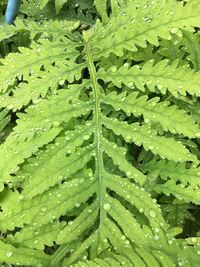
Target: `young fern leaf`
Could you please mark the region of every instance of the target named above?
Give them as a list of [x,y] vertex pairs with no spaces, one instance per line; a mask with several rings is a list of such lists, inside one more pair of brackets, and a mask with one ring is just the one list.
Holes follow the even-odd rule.
[[103,22],[106,23],[108,21],[107,8],[107,0],[102,0],[104,1],[100,0],[95,0],[94,4],[95,4],[97,10],[101,17]]
[[[78,65],[74,62],[78,55],[75,43],[66,38],[65,40],[56,42],[51,42],[47,40],[43,41],[42,45],[34,44],[31,49],[25,48],[21,48],[21,53],[11,54],[4,60],[2,60],[3,66],[1,69],[1,93],[0,105],[9,109],[18,109],[28,104],[30,100],[37,101],[40,97],[44,98],[50,90],[55,92],[58,87],[58,83],[63,83],[67,80],[71,82],[81,77],[81,72],[84,67],[82,64]],[[24,64],[18,65],[17,63],[17,59],[22,61]],[[48,52],[50,48],[52,60],[50,58]],[[66,72],[68,68],[68,77],[66,80]],[[16,79],[21,79],[20,84]],[[63,48],[63,44],[67,46],[67,48]],[[9,71],[11,63],[12,71]],[[12,96],[8,95],[12,92]],[[78,42],[76,46],[79,46]]]
[[171,39],[171,33],[180,33],[179,29],[189,28],[194,26],[198,27],[200,24],[200,18],[199,16],[200,8],[197,1],[190,1],[185,5],[183,7],[183,2],[171,1],[164,1],[161,3],[158,1],[152,2],[135,0],[137,1],[128,1],[128,3],[123,9],[123,6],[118,14],[111,17],[108,24],[105,26],[99,22],[96,26],[95,34],[91,40],[92,52],[94,58],[107,57],[112,53],[116,54],[118,56],[122,56],[124,52],[124,49],[131,51],[137,51],[137,46],[146,47],[148,42],[158,47],[159,43],[158,38],[160,37],[164,39]]
[[[148,174],[149,180],[153,180],[154,182],[149,186],[149,190],[154,190],[159,193],[162,192],[169,197],[170,194],[174,195],[178,199],[182,201],[183,199],[187,203],[192,202],[199,205],[199,187],[200,183],[199,179],[200,173],[199,168],[192,166],[187,169],[184,163],[177,163],[170,161],[158,160],[154,159],[142,166],[142,170]],[[163,181],[158,182],[155,184],[155,179],[161,178]]]
[[[199,95],[199,84],[198,73],[177,63],[169,62],[158,54],[156,63],[146,60],[143,64],[132,61],[132,52],[150,42],[153,48],[159,44],[158,38],[168,39],[176,30],[177,38],[181,38],[180,29],[200,26],[199,6],[196,0],[192,0],[185,4],[175,1],[125,1],[109,1],[113,13],[102,23],[96,21],[96,31],[84,31],[81,41],[76,33],[63,34],[57,39],[54,34],[41,35],[43,23],[39,25],[30,48],[21,48],[18,54],[10,53],[2,62],[0,69],[0,87],[4,100],[0,100],[0,105],[14,110],[20,108],[12,131],[0,146],[0,181],[4,186],[0,195],[0,229],[2,233],[0,244],[0,262],[8,264],[40,267],[71,266],[121,266],[152,267],[199,266],[199,246],[189,246],[183,239],[176,237],[181,231],[171,228],[165,221],[160,204],[163,196],[185,202],[199,203],[199,155],[193,149],[192,144],[198,146],[199,128],[189,109],[178,104],[186,93],[189,100]],[[48,1],[41,1],[41,5],[45,6]],[[69,7],[76,2],[69,0]],[[34,23],[26,27],[37,27]],[[60,1],[60,7],[67,1]],[[61,30],[62,21],[58,28]],[[112,54],[123,57],[118,58]]]
[[184,163],[177,163],[172,161],[160,160],[159,160],[154,159],[149,162],[145,164],[142,165],[142,169],[144,173],[148,172],[148,175],[153,177],[156,178],[159,176],[162,180],[166,180],[169,178],[175,181],[179,181],[183,184],[185,185],[189,184],[194,187],[200,185],[200,179],[199,181],[200,173],[200,167],[197,168],[196,166],[186,167]]
[[[91,104],[90,102],[82,102],[84,103],[77,102],[74,107],[70,104],[66,105],[73,97],[76,99],[77,91],[70,90],[66,91],[64,90],[60,90],[58,95],[52,96],[49,100],[45,100],[39,104],[30,106],[27,110],[27,114],[17,114],[21,117],[15,129],[1,146],[1,160],[2,164],[0,168],[2,175],[1,180],[8,179],[10,173],[17,169],[17,165],[22,163],[25,159],[29,157],[38,150],[38,148],[43,146],[51,141],[61,132],[62,128],[60,125],[63,122],[69,122],[72,117],[79,115],[77,114],[87,113]],[[13,151],[13,154],[7,155],[7,151]],[[60,107],[55,113],[55,105]],[[51,111],[52,114],[51,118],[48,117]],[[62,113],[62,116],[56,116]],[[79,109],[76,109],[78,105]],[[20,134],[23,133],[23,136]]]
[[0,40],[1,42],[10,38],[15,35],[19,32],[19,29],[18,29],[12,25],[4,24],[0,24]]
[[192,118],[192,117],[188,115],[181,109],[177,109],[177,105],[170,105],[170,102],[166,101],[160,101],[160,97],[155,97],[148,100],[148,96],[146,95],[139,96],[138,92],[134,92],[126,96],[126,92],[120,93],[122,94],[117,95],[116,92],[113,92],[108,95],[104,97],[105,103],[113,106],[117,110],[121,109],[129,116],[132,114],[138,117],[143,115],[145,122],[149,123],[149,121],[159,123],[165,131],[169,131],[175,134],[182,134],[191,138],[193,138],[200,135],[200,130],[198,126]]
[[[111,130],[118,135],[122,135],[125,141],[129,143],[133,142],[139,146],[143,144],[144,148],[147,150],[151,150],[154,154],[158,154],[163,158],[179,162],[190,161],[196,161],[195,156],[190,153],[182,144],[177,142],[172,138],[167,138],[163,136],[158,136],[155,130],[152,129],[147,125],[140,126],[139,123],[134,123],[130,125],[125,122],[121,122],[116,119],[110,119],[103,117],[103,123],[107,128]],[[182,157],[178,156],[182,154]]]
[[157,184],[155,187],[155,191],[159,193],[162,192],[166,195],[169,196],[170,194],[174,195],[177,199],[182,200],[183,200],[187,203],[191,203],[190,202],[194,203],[198,205],[200,204],[200,194],[199,187],[196,187],[196,188],[189,185],[178,184],[177,185],[175,181],[171,180],[170,180],[162,184]]
[[30,266],[37,266],[37,267],[41,266],[41,263],[44,267],[48,262],[48,256],[44,253],[40,251],[37,251],[33,249],[28,248],[20,247],[15,248],[15,247],[0,240],[0,260],[1,262],[5,262],[5,261],[9,264],[17,263],[19,265],[24,265],[24,263],[25,263]]
[[[60,222],[55,220],[54,222],[42,225],[43,226],[39,228],[37,227],[24,227],[22,231],[21,232],[17,232],[14,236],[11,235],[7,237],[7,240],[12,244],[17,247],[22,246],[30,248],[37,249],[43,251],[44,249],[44,245],[51,246],[53,245],[53,240],[57,240],[56,239],[58,235],[64,228],[66,224],[65,222]],[[45,244],[44,242],[45,239]]]
[[185,95],[187,91],[190,95],[195,95],[199,96],[200,86],[198,77],[198,73],[196,73],[192,70],[185,66],[183,67],[177,67],[176,61],[173,65],[168,65],[168,60],[163,60],[156,64],[155,65],[153,60],[145,63],[142,67],[136,66],[129,68],[129,65],[125,63],[121,68],[117,69],[117,66],[113,66],[106,71],[103,70],[99,72],[99,78],[104,80],[105,82],[112,81],[116,87],[122,87],[122,83],[132,89],[136,86],[140,91],[145,91],[145,85],[152,92],[159,91],[164,94],[165,94],[167,90],[176,97],[178,97],[178,94]]

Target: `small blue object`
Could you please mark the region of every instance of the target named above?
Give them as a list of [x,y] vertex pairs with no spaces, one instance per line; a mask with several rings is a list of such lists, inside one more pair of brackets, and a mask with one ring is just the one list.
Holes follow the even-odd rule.
[[6,21],[8,24],[12,24],[15,19],[15,18],[19,11],[21,0],[8,0],[8,1],[5,17]]

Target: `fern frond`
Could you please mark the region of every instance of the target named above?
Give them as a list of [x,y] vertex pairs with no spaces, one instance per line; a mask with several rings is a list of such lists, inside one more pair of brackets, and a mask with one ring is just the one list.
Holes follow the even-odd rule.
[[[59,13],[62,8],[64,5],[64,4],[68,2],[70,0],[55,0],[55,4],[56,12]],[[41,1],[40,2],[40,7],[41,9],[45,7],[49,1],[50,0],[43,0]]]
[[[93,19],[90,13],[94,13],[93,0],[86,0],[88,1],[79,0],[78,2],[74,0],[59,0],[51,1],[47,0],[39,1],[37,0],[37,6],[38,4],[42,10],[43,8],[42,12],[46,11],[47,15],[48,13],[48,18],[52,18],[51,14],[53,10],[55,12],[54,16],[59,18],[66,19],[79,20],[87,24],[93,24]],[[35,11],[37,18],[38,16],[39,11]],[[52,8],[50,10],[49,6],[50,7]],[[83,13],[87,12],[86,13],[86,14]],[[65,7],[66,4],[66,9]]]
[[7,240],[15,246],[19,247],[22,246],[29,248],[37,249],[42,251],[43,250],[45,245],[49,247],[53,245],[53,241],[57,238],[58,234],[63,230],[66,224],[66,222],[53,221],[52,223],[45,224],[40,227],[28,226],[23,228],[22,231],[18,232],[13,236],[11,235],[7,237]]
[[[96,201],[95,203],[93,203],[84,209],[78,217],[69,224],[61,231],[57,237],[56,242],[59,244],[71,243],[71,242],[79,237],[81,237],[84,233],[86,231],[92,227],[97,218],[98,212],[98,206]],[[79,231],[77,233],[77,229],[78,227]]]
[[189,54],[187,57],[188,60],[192,63],[195,70],[198,71],[200,70],[200,57],[198,52],[200,48],[200,37],[198,33],[195,34],[188,31],[184,31],[183,34],[183,42],[184,48],[183,46],[184,51],[185,51]]
[[36,266],[47,265],[49,261],[49,256],[45,255],[43,252],[32,249],[21,247],[15,248],[15,247],[0,240],[0,262],[6,262],[10,264],[14,264],[16,263],[23,266],[25,264],[28,266]]
[[[78,54],[78,52],[74,46],[74,42],[64,37],[65,41],[52,42],[44,39],[41,44],[34,44],[31,49],[27,48],[20,48],[21,53],[9,54],[10,55],[1,62],[4,64],[1,68],[1,85],[0,92],[1,90],[0,106],[15,110],[19,109],[30,102],[32,100],[36,102],[38,99],[43,98],[50,92],[56,92],[60,83],[62,85],[67,81],[72,82],[76,79],[80,79],[84,64],[78,64],[74,63]],[[48,50],[51,50],[52,60],[49,56]],[[22,64],[17,64],[17,59],[22,61]],[[64,56],[65,60],[61,60]]]
[[[19,48],[19,53],[11,53],[3,59],[0,68],[0,76],[1,105],[12,110],[12,121],[7,124],[12,129],[1,145],[0,166],[0,230],[2,234],[0,245],[0,262],[7,264],[41,267],[70,266],[121,266],[152,267],[199,266],[199,257],[198,246],[183,240],[185,233],[182,229],[170,228],[162,213],[163,202],[185,204],[191,202],[199,205],[199,148],[199,129],[197,116],[193,115],[189,106],[181,107],[181,102],[196,103],[196,112],[199,102],[199,74],[187,66],[183,67],[187,59],[185,53],[182,61],[176,62],[161,50],[166,41],[172,36],[182,44],[182,32],[200,24],[199,5],[196,0],[186,1],[152,1],[140,0],[94,1],[99,4],[96,8],[92,0],[49,1],[43,0],[40,5],[46,6],[42,12],[55,12],[54,2],[58,4],[57,9],[61,9],[59,15],[54,14],[55,20],[43,22],[38,9],[34,6],[35,22],[27,22],[23,19],[21,28],[30,38],[30,47]],[[97,20],[95,25],[96,29],[88,29],[88,23],[67,23],[69,12],[76,22],[78,17],[89,18],[94,23],[98,16],[97,8],[103,18],[103,24]],[[145,60],[152,55],[156,62]],[[140,52],[137,59],[134,53],[138,48]],[[193,235],[197,232],[196,214],[194,216],[196,225]],[[59,22],[64,13],[65,21]],[[79,25],[76,33],[71,32]],[[49,29],[43,30],[46,24]],[[55,24],[58,34],[53,28]],[[162,60],[169,57],[170,61]],[[25,6],[30,1],[24,1]],[[101,3],[104,9],[99,9]],[[156,48],[161,40],[161,46]],[[40,3],[36,0],[32,4]],[[80,33],[84,29],[82,38]],[[18,108],[21,112],[15,113]],[[147,42],[149,47],[146,52]]]
[[[191,154],[182,144],[177,142],[172,138],[167,138],[162,136],[158,136],[154,130],[153,130],[147,125],[140,126],[139,123],[134,123],[130,125],[125,122],[121,122],[116,119],[112,119],[104,117],[102,121],[105,126],[109,129],[113,131],[115,134],[123,136],[124,140],[127,142],[133,142],[139,146],[143,145],[146,151],[151,150],[154,154],[158,154],[162,157],[176,162],[193,161],[197,161],[194,155]],[[177,155],[182,155],[182,157],[177,157]]]
[[200,22],[199,12],[200,13],[198,2],[194,0],[187,2],[187,4],[183,5],[183,2],[171,1],[163,1],[161,4],[160,1],[154,2],[142,1],[129,1],[125,8],[122,7],[119,14],[113,16],[105,26],[100,23],[97,24],[95,34],[90,41],[93,51],[93,57],[97,58],[102,57],[108,57],[111,52],[119,56],[123,56],[124,49],[132,51],[137,51],[137,46],[146,47],[148,42],[158,47],[159,43],[158,38],[171,39],[171,33],[181,34],[179,29],[189,28],[195,26],[199,26]]
[[[138,183],[142,185],[145,181],[146,177],[140,172],[135,168],[133,167],[131,163],[128,162],[124,156],[126,155],[126,149],[117,146],[116,143],[109,142],[108,140],[104,139],[102,141],[103,148],[107,155],[112,158],[113,161],[115,165],[117,165],[122,172],[126,172],[125,173],[128,178],[132,178]],[[117,151],[117,155],[116,153]]]
[[173,100],[176,105],[187,112],[189,112],[192,117],[198,122],[198,126],[200,124],[200,120],[199,107],[198,109],[199,104],[198,101],[192,101],[187,97],[183,97],[185,98],[175,99]]
[[160,56],[164,56],[164,58],[166,58],[171,62],[177,61],[179,66],[187,64],[187,62],[184,57],[185,55],[185,54],[181,48],[182,48],[181,41],[182,43],[182,38],[179,38],[177,35],[173,34],[171,40],[167,40],[163,39],[160,41],[160,47],[159,52]]
[[86,64],[78,64],[71,62],[69,66],[60,63],[58,67],[53,66],[48,68],[48,71],[41,71],[38,77],[32,77],[28,78],[28,82],[23,82],[14,88],[11,96],[7,93],[1,94],[0,103],[0,107],[6,107],[15,111],[22,108],[22,107],[27,105],[31,101],[35,103],[39,102],[49,94],[55,94],[60,86],[58,85],[63,85],[67,82],[72,82],[76,79],[78,80],[81,76],[82,71]]
[[142,165],[142,169],[144,172],[148,172],[148,175],[155,178],[160,177],[164,180],[166,180],[169,178],[176,182],[176,181],[180,181],[185,187],[188,183],[189,184],[194,187],[200,185],[200,167],[197,168],[196,166],[186,167],[184,163],[178,163],[171,161],[162,160],[158,160],[158,161],[154,159],[154,160]]
[[165,182],[158,182],[153,185],[152,189],[159,193],[162,192],[168,196],[171,194],[175,196],[178,200],[183,200],[187,203],[192,202],[198,204],[199,202],[199,192],[200,194],[199,187],[200,184],[199,179],[200,173],[199,168],[192,166],[187,169],[184,163],[177,163],[169,161],[159,160],[160,161],[153,160],[142,166],[144,172],[148,171],[148,177],[154,180],[160,177]]
[[[40,38],[43,37],[48,38],[46,37],[51,37],[51,38],[56,40],[65,38],[64,37],[64,36],[71,37],[75,39],[76,39],[76,36],[71,34],[71,32],[77,28],[80,24],[80,22],[78,21],[60,20],[57,19],[53,20],[44,21],[39,24],[38,22],[32,21],[26,21],[26,24],[24,24],[24,29],[29,32],[30,32],[30,36],[32,40],[33,39],[39,34],[40,34]],[[18,27],[18,20],[16,20],[16,24]]]
[[[1,229],[12,229],[16,226],[20,227],[26,224],[38,226],[49,222],[54,220],[62,215],[65,215],[66,211],[70,211],[74,207],[76,203],[81,203],[86,201],[94,191],[97,185],[95,181],[92,181],[82,176],[82,178],[71,180],[73,181],[66,182],[61,185],[56,186],[43,194],[36,197],[29,201],[18,199],[19,203],[16,208],[13,202],[13,208],[10,208],[9,213],[1,213],[0,218],[0,223]],[[23,217],[23,223],[21,220]]]
[[[78,155],[74,153],[77,147],[81,145],[85,141],[83,140],[89,139],[91,134],[93,133],[94,126],[92,123],[91,126],[86,125],[79,127],[73,131],[66,131],[64,136],[56,138],[52,144],[47,145],[46,149],[38,152],[35,157],[31,158],[28,162],[24,167],[22,171],[18,173],[17,177],[15,178],[15,182],[23,182],[23,196],[27,198],[31,198],[46,191],[49,187],[53,186],[64,179],[66,180],[74,174],[80,169],[82,169],[91,158],[90,154],[91,150],[86,148],[79,151]],[[38,168],[40,169],[40,173],[38,173]],[[84,137],[82,140],[82,136]]]
[[192,207],[191,206],[190,204],[185,204],[177,203],[174,201],[175,202],[171,203],[162,204],[162,208],[164,217],[167,223],[171,225],[169,226],[176,227],[181,227],[183,228],[187,221],[187,220],[194,221],[195,219],[191,212],[188,210]]
[[108,21],[107,8],[107,0],[102,0],[104,1],[100,0],[96,0],[94,1],[94,5],[95,5],[98,12],[102,19],[103,23],[107,23],[105,22]]
[[[77,91],[79,95],[80,90],[60,90],[58,95],[52,96],[49,100],[45,100],[39,104],[30,106],[27,110],[27,114],[17,114],[20,118],[17,125],[11,135],[10,134],[5,143],[1,147],[1,165],[0,169],[1,175],[1,180],[6,181],[9,177],[10,173],[16,172],[18,164],[21,164],[25,159],[29,157],[38,150],[38,148],[48,143],[54,139],[61,131],[63,129],[61,125],[62,122],[69,122],[73,117],[85,114],[90,111],[91,106],[91,102],[80,102],[69,104],[68,103],[74,96],[76,100]],[[51,109],[52,115],[50,119],[47,112],[50,112]],[[60,108],[55,111],[55,105]],[[8,151],[12,151],[13,153],[7,155]],[[58,116],[56,115],[61,114]]]
[[184,200],[186,203],[190,203],[190,202],[194,203],[198,205],[200,204],[200,191],[198,185],[196,188],[188,185],[178,184],[176,184],[176,182],[172,180],[170,180],[162,184],[156,184],[154,188],[154,190],[160,193],[161,192],[162,192],[168,196],[171,194],[175,196],[176,198],[180,200]]
[[0,42],[1,42],[8,39],[13,36],[19,32],[19,29],[13,26],[14,25],[2,24],[1,22],[0,27]]
[[0,134],[2,131],[6,126],[9,122],[11,118],[12,117],[8,114],[9,112],[9,111],[5,109],[4,109],[0,111]]
[[187,67],[177,67],[176,61],[173,65],[168,65],[168,60],[163,60],[156,64],[155,65],[153,60],[148,61],[141,67],[135,66],[129,68],[129,64],[125,64],[121,67],[118,70],[116,65],[105,71],[102,69],[98,74],[98,78],[102,79],[106,82],[111,82],[118,87],[122,87],[122,83],[134,90],[135,86],[141,91],[145,91],[145,86],[147,86],[150,91],[154,92],[158,90],[164,94],[165,94],[167,90],[174,96],[178,96],[178,93],[185,95],[187,91],[192,95],[199,95],[199,87],[200,89],[199,80],[199,75],[192,70]]
[[[70,41],[69,39],[65,39],[65,41],[51,42],[47,40],[42,40],[42,45],[34,44],[31,49],[27,48],[20,48],[20,53],[9,54],[7,58],[1,60],[3,65],[1,68],[1,72],[0,81],[1,85],[0,90],[1,93],[9,93],[15,90],[11,87],[15,86],[18,81],[17,79],[21,80],[21,83],[26,83],[30,81],[33,85],[35,80],[36,80],[42,76],[47,76],[49,70],[50,71],[49,76],[50,78],[53,70],[57,70],[52,66],[59,68],[59,64],[61,61],[61,69],[65,65],[69,64],[70,61],[74,62],[77,56],[78,56],[78,52],[74,46],[74,42]],[[63,56],[67,60],[63,63]],[[51,52],[51,56],[49,56],[49,49]],[[63,73],[59,75],[63,78]],[[36,95],[42,93],[37,89],[39,91]],[[20,60],[21,64],[17,64]],[[48,86],[46,90],[48,90]]]
[[176,134],[177,133],[182,134],[189,137],[195,137],[199,135],[200,131],[199,127],[195,123],[195,121],[182,110],[178,109],[176,105],[171,105],[170,107],[170,102],[166,101],[161,102],[159,97],[155,97],[148,100],[147,95],[139,96],[138,92],[134,92],[126,96],[126,92],[120,93],[122,94],[117,95],[116,92],[113,92],[108,95],[104,97],[104,102],[113,106],[117,110],[122,109],[129,117],[132,112],[134,116],[138,117],[142,114],[145,122],[156,122],[160,123],[164,131],[169,131]]

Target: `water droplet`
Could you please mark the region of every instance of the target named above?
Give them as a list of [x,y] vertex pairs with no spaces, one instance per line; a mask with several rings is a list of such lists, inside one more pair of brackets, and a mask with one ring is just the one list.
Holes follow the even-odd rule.
[[170,31],[171,33],[176,34],[178,31],[178,29],[176,28],[172,28]]
[[79,208],[77,207],[80,207],[80,203],[76,203],[75,206],[75,207]]
[[84,135],[83,138],[84,140],[88,140],[90,136],[88,135]]
[[57,121],[54,121],[53,124],[53,126],[57,127],[61,124]]
[[43,212],[45,212],[47,209],[47,207],[42,207],[41,210]]
[[22,200],[24,197],[21,193],[19,196],[19,200]]
[[105,209],[103,210],[109,211],[111,209],[111,205],[109,203],[105,203],[103,207]]
[[64,80],[60,80],[59,83],[60,86],[63,86],[65,82]]
[[153,210],[149,210],[149,213],[150,217],[155,218],[156,216],[156,212]]
[[117,71],[117,67],[115,66],[114,65],[111,69],[111,71],[115,73]]
[[145,123],[149,123],[151,121],[149,119],[145,118],[144,122],[145,120]]
[[125,235],[122,235],[121,238],[121,240],[125,240],[126,239]]
[[131,82],[128,82],[128,86],[131,88],[135,87],[134,86],[134,82],[133,81],[129,81]]
[[129,63],[127,61],[126,64],[125,62],[123,66],[126,68],[130,67],[129,66]]
[[6,254],[7,257],[11,257],[13,254],[13,252],[11,251],[7,251]]
[[168,240],[168,244],[171,245],[173,242],[173,240]]
[[130,177],[131,175],[131,171],[127,171],[129,172],[126,172],[127,177]]
[[13,105],[8,105],[7,108],[9,109],[13,109]]

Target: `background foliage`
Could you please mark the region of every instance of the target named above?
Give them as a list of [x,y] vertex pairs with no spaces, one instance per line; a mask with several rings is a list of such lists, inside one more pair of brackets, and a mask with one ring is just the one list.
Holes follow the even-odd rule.
[[146,0],[87,0],[58,0],[24,1],[14,25],[7,25],[4,21],[5,6],[7,1],[1,1],[0,6],[1,17],[0,32],[0,231],[0,261],[3,266],[32,266],[36,267],[69,266],[102,266],[171,267],[175,266],[198,267],[200,260],[200,234],[199,229],[200,179],[199,154],[200,120],[199,100],[200,92],[200,38],[199,34],[200,20],[200,6],[198,0],[183,1],[169,0],[150,1]]

